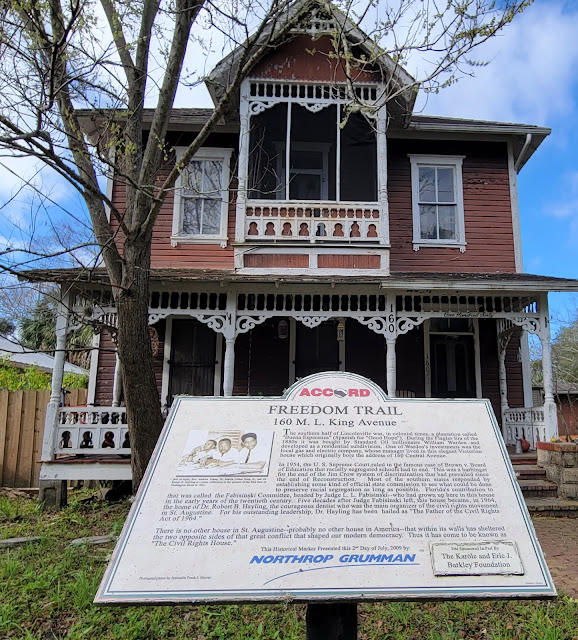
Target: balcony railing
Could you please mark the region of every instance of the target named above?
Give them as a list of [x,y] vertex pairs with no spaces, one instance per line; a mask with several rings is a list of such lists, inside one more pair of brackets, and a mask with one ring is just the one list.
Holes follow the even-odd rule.
[[55,443],[54,452],[58,454],[109,455],[130,455],[130,446],[128,438],[128,431],[126,411],[125,407],[61,407],[59,410],[57,439]]
[[379,243],[381,239],[381,212],[379,203],[357,203],[287,202],[258,200],[248,202],[245,211],[245,240],[250,241],[295,241],[307,243],[332,242],[344,243],[361,242]]
[[515,445],[518,439],[525,438],[534,450],[537,441],[549,441],[544,409],[543,407],[535,407],[533,408],[521,408],[509,409],[504,412],[504,437],[507,445]]

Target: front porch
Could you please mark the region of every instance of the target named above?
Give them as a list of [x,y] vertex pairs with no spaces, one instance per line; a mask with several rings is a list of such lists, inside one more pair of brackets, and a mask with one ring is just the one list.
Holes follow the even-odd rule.
[[[524,437],[534,448],[537,441],[547,441],[557,433],[556,414],[551,388],[547,294],[530,293],[527,282],[517,289],[495,290],[472,279],[457,285],[432,273],[425,284],[414,276],[383,281],[377,278],[356,285],[345,279],[314,283],[311,278],[300,281],[254,282],[232,277],[215,281],[153,281],[149,315],[161,401],[167,412],[175,395],[278,395],[298,378],[322,370],[347,370],[371,378],[393,397],[487,397],[492,401],[506,444],[514,446]],[[129,466],[110,463],[110,455],[125,461],[130,451],[119,369],[114,352],[115,310],[107,286],[79,284],[64,289],[58,337],[63,363],[65,333],[75,326],[75,317],[101,321],[106,328],[95,339],[87,407],[59,407],[61,379],[56,372],[45,431],[42,478],[103,479],[126,479]],[[544,349],[545,406],[532,408],[526,333],[538,334]],[[61,463],[62,456],[79,456],[77,465]],[[85,465],[88,458],[99,464]]]

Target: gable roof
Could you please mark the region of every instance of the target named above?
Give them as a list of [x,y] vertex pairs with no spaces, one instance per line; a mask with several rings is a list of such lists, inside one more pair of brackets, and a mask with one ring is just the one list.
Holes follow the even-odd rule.
[[[371,62],[379,67],[395,86],[397,94],[393,100],[397,111],[404,115],[411,113],[416,99],[418,86],[415,79],[388,55],[383,52],[373,39],[366,34],[349,18],[331,3],[320,0],[296,0],[288,4],[277,19],[266,26],[254,46],[258,46],[268,42],[273,49],[286,42],[286,38],[294,29],[296,34],[304,32],[295,28],[303,23],[314,10],[319,9],[333,20],[342,33],[352,45],[360,48],[368,57]],[[204,81],[213,100],[216,105],[236,72],[246,47],[246,43],[237,47],[216,65]],[[254,64],[265,56],[265,51]]]

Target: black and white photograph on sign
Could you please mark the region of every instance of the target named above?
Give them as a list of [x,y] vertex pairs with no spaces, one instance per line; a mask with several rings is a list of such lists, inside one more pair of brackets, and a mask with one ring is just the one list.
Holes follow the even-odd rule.
[[267,476],[273,440],[273,431],[259,431],[255,432],[238,430],[219,431],[197,430],[190,432],[176,473],[177,477],[200,476],[239,476],[243,475],[260,476]]

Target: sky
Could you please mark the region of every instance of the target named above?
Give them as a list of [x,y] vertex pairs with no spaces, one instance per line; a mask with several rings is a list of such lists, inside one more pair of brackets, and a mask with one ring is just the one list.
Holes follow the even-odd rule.
[[[537,0],[499,36],[486,43],[476,56],[490,64],[484,67],[475,67],[475,77],[466,77],[438,94],[418,97],[416,110],[425,114],[523,123],[550,127],[553,131],[518,175],[524,262],[525,272],[578,279],[578,130],[578,0]],[[36,202],[32,190],[19,190],[20,176],[39,178],[53,201],[74,212],[82,219],[81,204],[73,189],[44,170],[37,177],[38,167],[30,160],[20,160],[0,169],[0,248],[24,243],[30,227],[29,214],[32,205],[40,235],[47,218],[45,205]],[[578,294],[550,294],[550,307],[555,320],[578,310]],[[176,106],[213,106],[203,86],[178,91]],[[197,64],[191,59],[191,68],[208,65]],[[215,52],[215,62],[221,57]]]

